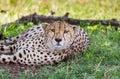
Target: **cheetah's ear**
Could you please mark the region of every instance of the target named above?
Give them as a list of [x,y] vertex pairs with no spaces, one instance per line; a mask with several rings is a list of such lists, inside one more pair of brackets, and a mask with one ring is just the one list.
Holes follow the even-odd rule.
[[72,26],[75,34],[76,33],[79,31],[79,26],[73,25]]
[[45,29],[47,28],[48,24],[42,24],[43,30],[47,30]]

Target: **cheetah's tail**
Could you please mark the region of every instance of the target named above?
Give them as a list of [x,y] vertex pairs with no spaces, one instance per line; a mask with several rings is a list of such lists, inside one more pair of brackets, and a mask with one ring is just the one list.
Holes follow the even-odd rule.
[[0,40],[0,45],[11,45],[16,43],[17,41],[17,35],[16,37],[10,38],[4,40]]
[[[16,51],[15,45],[10,45],[8,46],[4,45],[0,45],[0,63],[6,63],[13,62],[14,58],[15,59],[14,55],[15,49]],[[14,60],[14,62],[15,62],[15,61]]]
[[[18,62],[14,59],[16,59],[14,55],[9,55],[1,54],[0,57],[0,63],[12,63],[10,62],[14,63]],[[14,60],[15,60],[15,61],[14,62]]]

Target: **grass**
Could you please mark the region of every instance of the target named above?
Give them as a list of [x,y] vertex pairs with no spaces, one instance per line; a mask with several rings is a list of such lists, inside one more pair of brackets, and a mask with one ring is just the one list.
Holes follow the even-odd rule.
[[[120,79],[120,29],[117,30],[119,31],[115,31],[113,27],[109,26],[104,26],[100,24],[91,27],[90,25],[86,24],[82,24],[81,26],[88,34],[91,40],[91,45],[89,46],[89,50],[85,51],[83,55],[79,55],[74,59],[69,59],[65,62],[62,62],[57,65],[51,66],[45,66],[39,69],[37,72],[33,73],[28,71],[29,72],[19,72],[18,77],[21,79]],[[120,11],[119,7],[120,5],[120,1],[118,0],[73,0],[69,0],[65,2],[63,1],[65,0],[51,0],[53,1],[46,0],[48,1],[40,0],[42,1],[34,0],[30,0],[32,1],[27,0],[23,0],[19,1],[15,0],[7,0],[5,1],[1,0],[0,3],[0,10],[5,10],[8,12],[4,13],[5,12],[0,13],[1,18],[0,23],[1,24],[7,23],[13,21],[17,19],[23,15],[27,15],[35,12],[47,15],[47,13],[48,15],[50,10],[52,10],[56,11],[56,15],[61,15],[65,13],[66,12],[70,12],[70,17],[72,17],[82,19],[110,19],[115,18],[119,20],[120,20]],[[30,27],[34,25],[35,24],[29,23],[27,25],[19,24],[20,27],[16,27],[15,28],[16,24],[13,24],[9,27],[5,29],[0,29],[0,30],[5,36],[12,37],[19,34],[24,31]],[[12,79],[13,75],[7,72],[3,69],[0,69],[0,79]]]
[[[119,20],[120,20],[120,7],[119,9],[120,4],[120,0],[66,0],[68,1],[60,0],[45,0],[47,1],[41,0],[30,0],[32,1],[26,0],[18,0],[20,1],[14,0],[0,0],[0,11],[2,11],[3,12],[1,13],[0,14],[1,17],[0,22],[1,24],[10,22],[15,20],[21,17],[21,16],[30,14],[36,12],[40,14],[43,14],[48,15],[51,10],[55,11],[56,13],[56,15],[62,15],[67,12],[71,13],[70,14],[70,17],[72,17],[80,19],[110,19],[115,18]],[[5,10],[3,11],[1,10]]]

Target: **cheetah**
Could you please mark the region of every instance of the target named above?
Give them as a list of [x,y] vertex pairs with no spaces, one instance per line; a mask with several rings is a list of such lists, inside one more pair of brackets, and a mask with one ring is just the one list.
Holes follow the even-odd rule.
[[22,64],[29,65],[52,65],[58,63],[63,60],[71,56],[76,55],[82,52],[89,46],[90,42],[89,38],[88,37],[86,32],[85,32],[79,27],[75,25],[68,24],[67,22],[61,21],[54,21],[56,22],[46,24],[44,23],[41,24],[37,26],[35,26],[31,28],[27,31],[23,33],[22,34],[15,37],[11,38],[11,40],[1,41],[0,44],[0,63],[11,63],[9,62]]

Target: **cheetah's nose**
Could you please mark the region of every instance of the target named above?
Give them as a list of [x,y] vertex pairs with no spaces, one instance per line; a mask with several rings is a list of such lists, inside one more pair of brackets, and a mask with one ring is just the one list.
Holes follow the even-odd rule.
[[59,43],[60,42],[63,40],[59,38],[55,38],[55,41]]

